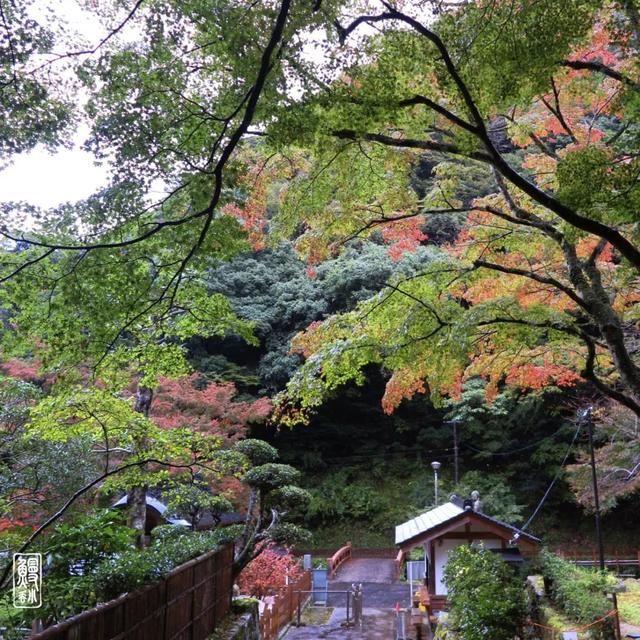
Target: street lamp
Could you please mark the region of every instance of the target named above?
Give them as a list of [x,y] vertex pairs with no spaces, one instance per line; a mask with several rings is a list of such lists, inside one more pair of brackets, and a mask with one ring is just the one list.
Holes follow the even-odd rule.
[[441,463],[436,461],[431,462],[431,466],[434,472],[434,496],[435,506],[438,506],[438,471],[441,467]]

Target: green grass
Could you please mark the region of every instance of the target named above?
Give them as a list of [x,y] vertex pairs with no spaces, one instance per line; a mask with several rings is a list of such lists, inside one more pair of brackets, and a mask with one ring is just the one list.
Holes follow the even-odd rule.
[[627,579],[624,583],[627,590],[626,592],[618,594],[618,606],[621,620],[632,625],[640,626],[640,580]]
[[328,623],[333,612],[333,608],[312,606],[308,606],[303,611],[301,615],[301,623],[308,625],[324,625]]
[[559,632],[575,628],[579,625],[567,617],[561,612],[553,607],[548,602],[540,606],[542,624],[551,627]]

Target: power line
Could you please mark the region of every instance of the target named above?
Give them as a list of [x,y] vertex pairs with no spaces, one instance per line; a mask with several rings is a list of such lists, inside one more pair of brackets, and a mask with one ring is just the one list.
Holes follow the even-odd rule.
[[428,457],[439,453],[439,457],[452,458],[454,454],[448,453],[454,450],[450,448],[424,450],[417,446],[414,448],[409,448],[387,452],[377,452],[358,454],[354,454],[346,456],[333,456],[325,457],[320,453],[321,460],[326,464],[339,464],[345,461],[356,461],[383,460],[398,457]]
[[482,453],[495,456],[503,456],[510,455],[517,453],[536,447],[546,440],[551,440],[564,429],[564,425],[554,433],[528,445],[505,452],[495,452],[478,449],[468,444],[463,443],[462,446],[477,453]]
[[582,425],[579,422],[571,442],[556,475],[550,484],[532,515],[521,529],[524,532],[536,516],[546,500],[550,492],[562,473],[567,460],[578,436]]

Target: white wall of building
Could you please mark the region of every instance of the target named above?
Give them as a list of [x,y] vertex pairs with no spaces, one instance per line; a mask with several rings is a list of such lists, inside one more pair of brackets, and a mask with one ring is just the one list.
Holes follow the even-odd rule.
[[[447,588],[443,581],[444,571],[448,558],[450,552],[462,544],[468,544],[468,541],[464,539],[443,539],[434,541],[435,557],[435,595],[447,595]],[[488,549],[493,548],[497,549],[502,548],[502,540],[497,539],[486,539],[481,541],[484,547]],[[460,532],[465,531],[461,527]]]

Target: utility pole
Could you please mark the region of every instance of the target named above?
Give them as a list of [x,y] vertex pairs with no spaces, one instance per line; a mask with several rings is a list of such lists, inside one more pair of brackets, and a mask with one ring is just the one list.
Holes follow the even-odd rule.
[[[598,544],[600,570],[604,572],[606,568],[601,524],[599,497],[598,488],[596,466],[593,442],[593,425],[592,406],[589,406],[583,413],[581,417],[586,420],[588,431],[588,437],[594,498],[596,536]],[[618,607],[617,598],[617,594],[613,590],[612,597],[612,602],[613,606],[616,611],[614,620],[616,627],[616,639],[621,640],[621,635],[619,615],[617,611]]]
[[590,453],[592,479],[594,498],[596,535],[598,544],[600,569],[605,571],[605,560],[603,542],[601,527],[600,509],[595,456],[593,442],[593,426],[592,407],[590,406],[584,412],[582,416],[586,421],[588,432],[588,438]]
[[445,424],[451,424],[453,432],[454,458],[454,482],[456,486],[459,482],[459,456],[458,435],[457,426],[462,421],[458,418],[454,418],[445,422]]

